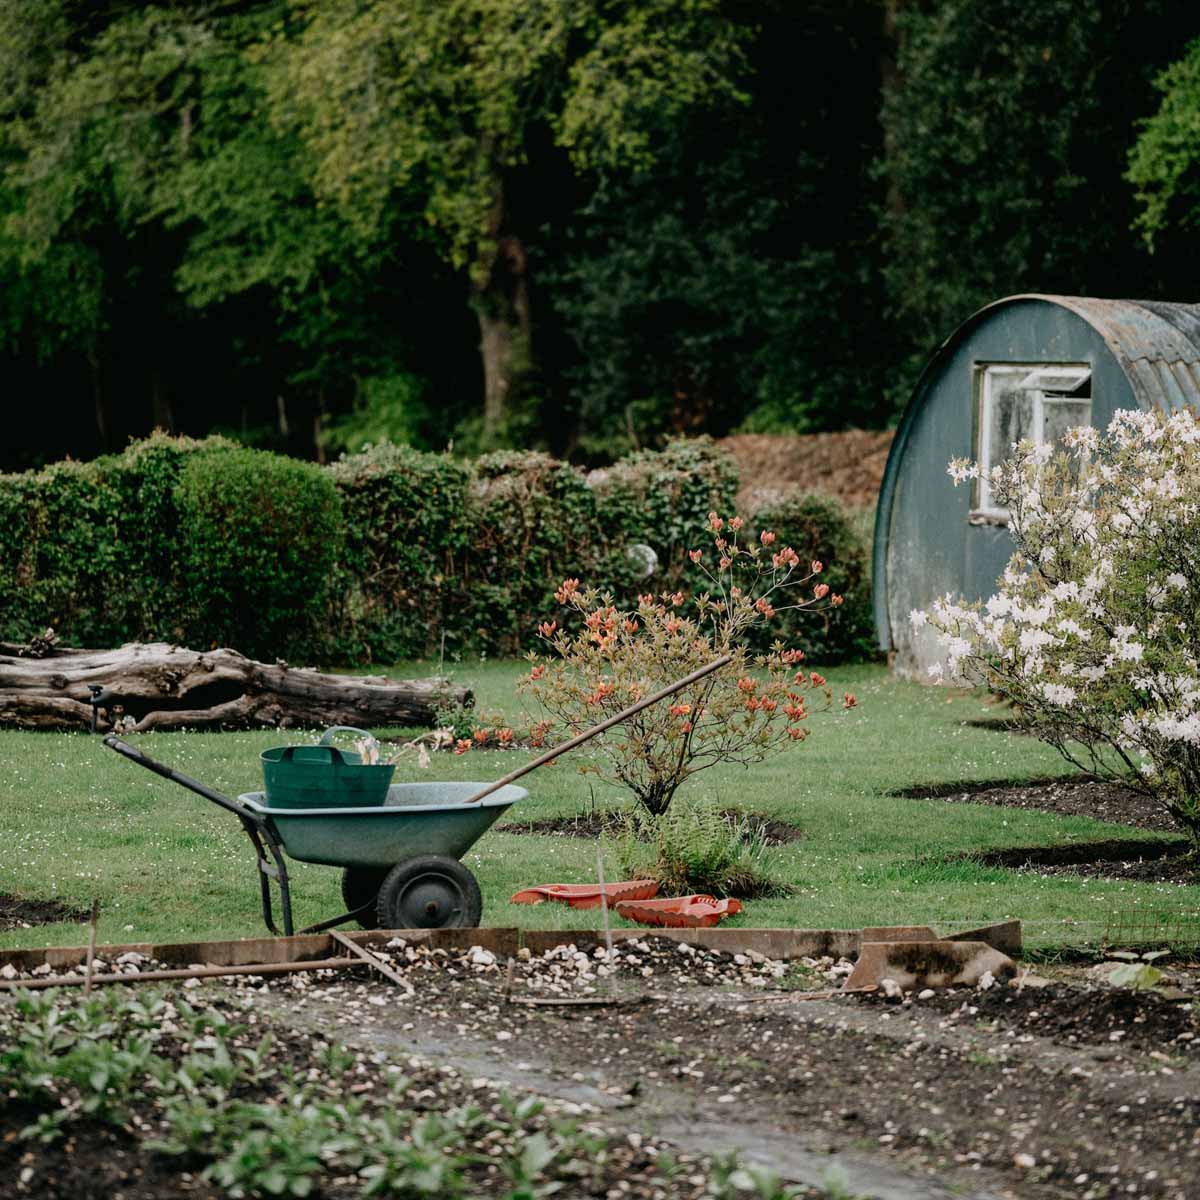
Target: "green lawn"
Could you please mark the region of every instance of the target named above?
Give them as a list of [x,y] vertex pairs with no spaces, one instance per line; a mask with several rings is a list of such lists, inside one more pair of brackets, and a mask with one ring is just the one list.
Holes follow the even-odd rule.
[[[750,902],[735,923],[756,926],[849,927],[882,923],[930,923],[946,927],[1021,916],[1031,943],[1094,941],[1111,913],[1200,905],[1200,887],[1139,885],[1036,876],[929,859],[971,850],[1018,845],[1045,845],[1131,834],[1096,821],[889,796],[888,792],[916,783],[1033,777],[1070,772],[1053,751],[1031,739],[971,727],[964,722],[997,713],[981,696],[896,682],[880,666],[833,670],[831,684],[858,692],[858,710],[812,717],[813,737],[758,768],[709,771],[692,782],[693,794],[777,815],[802,827],[805,839],[776,852],[780,874],[798,888],[790,898]],[[215,807],[110,753],[96,736],[0,732],[0,891],[87,905],[94,896],[102,902],[101,941],[174,940],[257,935],[261,930],[252,852],[237,822]],[[594,926],[597,915],[552,905],[515,906],[506,898],[520,887],[538,883],[588,881],[595,876],[595,844],[566,838],[490,833],[465,858],[484,889],[486,924],[568,928]],[[261,787],[257,754],[288,736],[259,732],[238,734],[149,734],[135,739],[153,755],[229,794]],[[590,803],[588,783],[570,756],[528,778],[530,796],[508,820],[574,813]],[[428,774],[405,762],[395,778],[492,779],[521,763],[518,752],[474,752],[463,757],[439,756]],[[521,663],[473,662],[455,667],[456,678],[474,687],[480,707],[518,711],[512,687]],[[296,921],[303,925],[340,910],[335,870],[295,864]],[[56,925],[0,933],[0,946],[79,943],[80,926]],[[403,664],[391,673],[428,673],[429,664]],[[621,794],[597,787],[597,801],[618,802]]]

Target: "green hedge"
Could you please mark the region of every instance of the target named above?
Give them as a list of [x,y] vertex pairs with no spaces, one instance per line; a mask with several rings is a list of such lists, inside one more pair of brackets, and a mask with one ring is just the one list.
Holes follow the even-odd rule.
[[[66,644],[100,646],[133,639],[231,645],[257,658],[299,661],[384,662],[428,654],[515,653],[527,646],[537,620],[560,615],[552,594],[565,575],[598,582],[629,602],[639,592],[693,585],[686,549],[707,544],[707,512],[733,513],[738,479],[732,461],[708,439],[676,442],[660,453],[642,452],[589,475],[537,452],[503,452],[470,463],[390,445],[377,446],[326,468],[239,446],[222,438],[174,439],[160,434],[93,463],[59,463],[35,473],[0,476],[0,639],[22,641],[51,624]],[[865,552],[837,504],[810,497],[785,500],[754,515],[802,552],[829,563],[826,580],[848,600],[832,621],[808,618],[795,633],[817,662],[872,654]],[[648,578],[629,547],[641,544],[654,550],[659,568]]]
[[256,658],[312,656],[328,637],[326,601],[341,552],[343,525],[340,497],[330,474],[312,464],[263,451],[225,448],[193,455],[184,467],[174,493],[179,522],[177,566],[181,576],[185,638],[191,645],[231,645]]
[[[841,503],[830,497],[793,491],[755,507],[749,518],[755,529],[771,529],[777,536],[776,546],[789,545],[800,555],[804,569],[811,560],[819,560],[824,568],[818,579],[843,597],[843,605],[835,610],[822,602],[815,611],[786,611],[779,613],[785,642],[803,648],[809,662],[817,665],[861,660],[877,656],[874,634],[868,552]],[[759,649],[765,650],[770,639],[765,637]]]

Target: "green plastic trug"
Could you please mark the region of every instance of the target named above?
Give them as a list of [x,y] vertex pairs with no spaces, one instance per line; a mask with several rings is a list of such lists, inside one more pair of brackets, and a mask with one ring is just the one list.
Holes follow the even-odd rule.
[[261,754],[266,795],[271,807],[291,809],[380,806],[384,804],[395,769],[394,765],[363,765],[359,754],[326,745],[275,747]]

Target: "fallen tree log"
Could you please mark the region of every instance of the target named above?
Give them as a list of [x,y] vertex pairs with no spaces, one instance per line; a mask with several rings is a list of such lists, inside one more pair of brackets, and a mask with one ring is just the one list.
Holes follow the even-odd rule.
[[106,733],[120,724],[128,731],[183,729],[350,725],[371,728],[386,726],[434,726],[437,704],[471,704],[471,692],[444,679],[396,680],[380,676],[338,675],[251,660],[231,649],[197,651],[162,643],[130,643],[113,650],[53,649],[39,657],[28,657],[28,647],[0,642],[0,725],[28,729],[90,729],[93,715],[93,695],[97,700],[97,729]]

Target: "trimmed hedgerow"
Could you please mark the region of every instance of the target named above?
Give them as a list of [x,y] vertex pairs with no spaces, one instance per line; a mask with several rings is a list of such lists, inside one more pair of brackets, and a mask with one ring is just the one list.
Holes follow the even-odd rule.
[[471,532],[470,545],[460,560],[458,608],[462,621],[460,633],[466,644],[502,653],[516,653],[529,645],[537,621],[558,609],[553,594],[564,577],[590,574],[597,547],[594,498],[581,471],[538,452],[505,451],[486,455],[476,461],[465,508]]
[[0,477],[0,637],[19,641],[51,624],[65,641],[79,645],[103,646],[137,638],[181,638],[178,563],[178,520],[173,493],[185,460],[199,450],[233,447],[222,439],[172,439],[158,433],[117,456],[107,456],[88,463],[59,462],[40,471]]
[[470,469],[447,454],[432,454],[384,443],[336,462],[330,471],[341,498],[345,531],[332,605],[335,655],[350,661],[390,661],[424,654],[439,648],[441,631],[448,630],[451,647],[459,648],[457,599],[462,589],[459,576],[471,540],[465,511]]
[[343,530],[340,499],[331,475],[316,465],[263,451],[238,448],[193,455],[186,463],[174,493],[180,521],[178,565],[182,576],[182,604],[187,641],[195,645],[228,644],[255,658],[309,656],[327,638],[327,601],[341,549]]
[[[103,646],[133,639],[231,645],[258,658],[348,662],[389,661],[441,652],[513,653],[528,647],[537,621],[563,615],[552,594],[563,577],[577,576],[631,601],[637,593],[703,586],[685,552],[708,544],[707,513],[733,513],[738,476],[731,460],[708,439],[675,442],[660,453],[642,452],[588,475],[538,452],[504,452],[469,463],[384,443],[325,468],[211,438],[196,440],[155,435],[114,456],[0,478],[0,640],[23,641],[52,624],[65,644]],[[871,652],[865,553],[836,504],[812,497],[782,501],[754,515],[800,551],[826,561],[830,586],[846,595],[846,606],[826,623],[812,616],[799,622],[794,636],[819,662]],[[659,566],[649,577],[631,545],[652,548]]]
[[[819,560],[824,566],[819,580],[845,599],[841,607],[818,611],[782,612],[777,624],[789,644],[803,648],[808,660],[819,665],[877,657],[871,603],[871,583],[867,551],[842,505],[833,497],[796,491],[789,492],[755,507],[749,518],[754,528],[771,529],[777,534],[776,545],[791,545],[804,561]],[[757,648],[767,650],[765,643]]]
[[[594,496],[600,537],[597,549],[595,578],[607,582],[625,602],[643,591],[706,585],[686,556],[689,549],[709,545],[708,513],[733,514],[738,484],[736,464],[708,437],[674,440],[661,452],[642,451],[629,455],[611,467],[593,471],[588,477]],[[648,545],[655,553],[658,565],[654,576],[646,577],[637,558],[628,553],[630,545]]]

